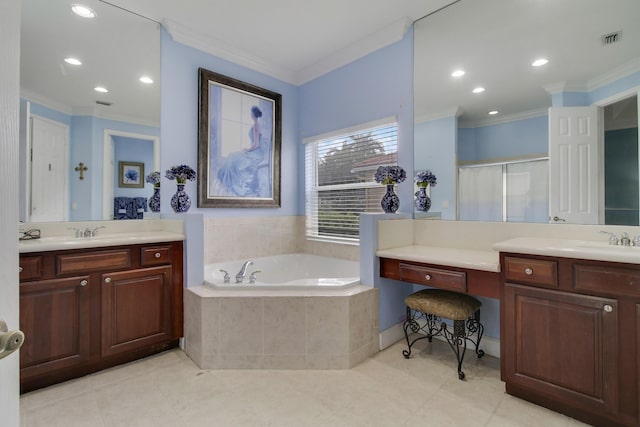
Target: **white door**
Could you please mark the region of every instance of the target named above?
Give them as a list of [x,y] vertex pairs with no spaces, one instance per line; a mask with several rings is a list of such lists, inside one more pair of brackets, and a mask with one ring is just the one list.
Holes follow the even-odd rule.
[[31,115],[31,210],[30,221],[34,222],[57,221],[67,221],[68,189],[67,176],[69,133],[69,129],[66,125]]
[[549,109],[549,222],[566,222],[580,224],[599,224],[604,222],[604,165],[603,161],[604,139],[601,110],[597,107],[560,107]]
[[[0,5],[0,67],[0,194],[3,201],[0,205],[0,239],[2,251],[0,258],[0,317],[5,320],[10,330],[17,329],[19,320],[17,223],[18,223],[18,188],[16,184],[18,173],[18,138],[19,96],[19,48],[20,26],[20,0],[1,0]],[[19,427],[19,356],[16,352],[0,360],[0,424],[4,427]]]

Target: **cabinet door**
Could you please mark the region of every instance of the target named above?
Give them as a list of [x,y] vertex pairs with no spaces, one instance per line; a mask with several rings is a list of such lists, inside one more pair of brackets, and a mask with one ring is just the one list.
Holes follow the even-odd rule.
[[545,400],[567,405],[587,412],[614,415],[618,414],[618,307],[617,300],[522,286],[506,283],[504,290],[504,315],[505,363],[507,390],[512,386],[533,392]]
[[80,364],[88,359],[89,349],[89,276],[78,276],[69,278],[45,280],[21,283],[20,288],[20,328],[25,334],[25,341],[20,351],[21,376],[25,379],[43,373]]
[[171,323],[171,292],[172,288],[171,277],[172,268],[168,266],[163,266],[103,274],[101,278],[102,288],[102,356],[108,356],[132,350],[172,338]]

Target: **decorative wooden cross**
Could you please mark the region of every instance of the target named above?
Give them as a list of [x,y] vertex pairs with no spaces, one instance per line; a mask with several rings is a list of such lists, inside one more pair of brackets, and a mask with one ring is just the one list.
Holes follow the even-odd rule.
[[75,171],[77,171],[80,173],[79,178],[81,180],[85,179],[84,178],[83,173],[89,169],[84,165],[81,161],[77,167],[75,167]]

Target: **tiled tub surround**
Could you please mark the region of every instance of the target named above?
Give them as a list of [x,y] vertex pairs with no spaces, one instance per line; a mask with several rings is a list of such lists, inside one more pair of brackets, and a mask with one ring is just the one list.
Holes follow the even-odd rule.
[[307,240],[305,236],[305,216],[269,216],[267,217],[246,217],[220,218],[208,217],[204,219],[204,264],[211,264],[228,261],[294,253],[306,253],[356,261],[360,258],[358,245],[339,244],[328,242]]
[[185,352],[202,369],[348,369],[378,352],[378,290],[360,285],[342,290],[276,291],[241,291],[215,290],[206,286],[191,287],[185,290]]

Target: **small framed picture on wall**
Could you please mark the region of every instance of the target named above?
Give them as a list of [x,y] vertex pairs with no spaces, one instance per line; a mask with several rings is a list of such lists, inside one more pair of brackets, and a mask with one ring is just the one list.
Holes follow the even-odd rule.
[[118,187],[125,188],[144,188],[144,163],[138,162],[119,161]]

